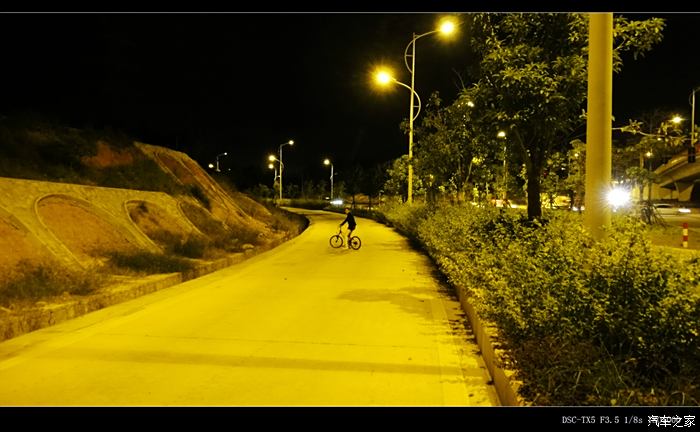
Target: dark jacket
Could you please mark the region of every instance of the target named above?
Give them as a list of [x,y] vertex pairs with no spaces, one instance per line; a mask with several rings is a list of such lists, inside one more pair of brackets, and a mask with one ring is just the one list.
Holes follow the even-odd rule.
[[354,217],[350,211],[346,216],[345,220],[340,224],[341,228],[345,223],[348,223],[348,228],[353,231],[356,227],[356,222]]

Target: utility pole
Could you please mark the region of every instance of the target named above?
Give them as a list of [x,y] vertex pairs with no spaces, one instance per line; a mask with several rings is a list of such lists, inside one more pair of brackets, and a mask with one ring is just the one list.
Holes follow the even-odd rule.
[[604,227],[611,225],[611,210],[605,203],[611,180],[612,120],[612,83],[613,13],[591,13],[589,17],[588,103],[586,166],[586,185],[584,225],[596,240],[601,240],[604,235]]

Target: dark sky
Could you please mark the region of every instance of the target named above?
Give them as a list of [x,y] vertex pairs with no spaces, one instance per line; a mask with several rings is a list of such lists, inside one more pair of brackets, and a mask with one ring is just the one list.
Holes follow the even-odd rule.
[[[260,178],[271,184],[272,175],[266,167],[265,157],[291,138],[296,146],[284,148],[286,181],[328,177],[321,160],[331,156],[340,175],[353,164],[369,165],[398,157],[407,152],[407,138],[398,128],[402,119],[408,116],[409,92],[397,86],[392,93],[379,93],[369,84],[370,65],[385,61],[394,65],[399,80],[410,84],[410,77],[403,64],[403,53],[413,33],[432,31],[438,15],[422,13],[90,13],[0,14],[0,36],[3,40],[0,113],[10,114],[21,109],[36,111],[59,119],[75,127],[114,127],[146,142],[186,151],[204,166],[225,150],[230,156],[220,159],[223,169],[231,168],[247,179]],[[700,27],[699,13],[653,14],[669,18],[663,43],[642,59],[626,58],[622,73],[614,77],[614,113],[619,122],[655,107],[673,109],[689,118],[688,97],[694,86],[700,85],[700,52],[695,33]],[[424,101],[436,89],[448,101],[456,96],[460,76],[467,78],[465,69],[470,60],[466,28],[451,43],[430,35],[417,42],[416,89]]]

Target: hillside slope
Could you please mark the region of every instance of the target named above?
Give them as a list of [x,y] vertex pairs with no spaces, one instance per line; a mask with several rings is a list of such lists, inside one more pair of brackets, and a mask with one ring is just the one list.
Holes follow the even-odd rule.
[[191,271],[207,263],[270,248],[298,234],[304,227],[304,221],[283,210],[263,205],[243,194],[222,186],[186,154],[162,147],[131,141],[120,135],[37,124],[18,124],[6,118],[0,118],[0,305],[6,312],[58,296],[68,297],[93,293],[115,281],[143,278],[147,274]]

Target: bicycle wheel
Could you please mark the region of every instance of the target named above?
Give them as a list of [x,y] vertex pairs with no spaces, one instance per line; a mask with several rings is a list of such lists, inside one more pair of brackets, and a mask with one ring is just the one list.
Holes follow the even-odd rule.
[[350,242],[349,244],[352,249],[357,250],[361,247],[361,241],[359,237],[353,236],[352,238],[351,236]]
[[332,236],[331,236],[329,241],[331,246],[334,248],[338,248],[342,246],[344,242],[342,236],[341,236],[337,234]]

